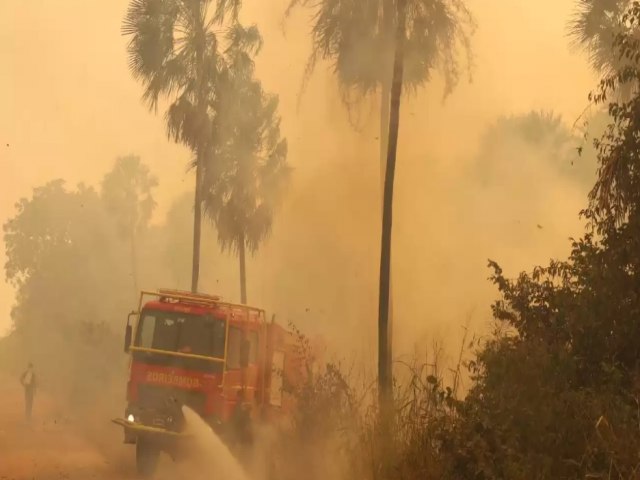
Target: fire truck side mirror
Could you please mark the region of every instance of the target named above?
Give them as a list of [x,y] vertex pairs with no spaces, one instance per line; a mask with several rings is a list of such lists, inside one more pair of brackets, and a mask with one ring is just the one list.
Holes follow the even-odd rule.
[[125,331],[124,350],[125,353],[129,353],[132,340],[132,326],[130,321],[132,316],[136,314],[136,313],[137,312],[133,311],[128,315],[127,319],[127,323]]
[[124,350],[125,353],[129,353],[132,337],[132,327],[129,323],[126,327],[125,331]]
[[240,365],[243,369],[249,365],[250,343],[248,339],[244,339],[241,344],[240,355]]

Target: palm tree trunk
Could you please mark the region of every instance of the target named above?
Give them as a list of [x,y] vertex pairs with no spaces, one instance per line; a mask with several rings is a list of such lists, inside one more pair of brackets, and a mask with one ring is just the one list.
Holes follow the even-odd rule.
[[400,99],[402,91],[403,63],[406,15],[406,0],[397,0],[397,24],[396,41],[392,83],[391,87],[388,148],[384,182],[381,250],[379,296],[379,360],[378,364],[379,398],[380,408],[391,406],[392,394],[392,374],[390,366],[390,346],[388,342],[390,295],[390,276],[393,192],[398,138]]
[[201,228],[202,215],[201,210],[202,206],[201,191],[202,158],[200,153],[198,153],[196,163],[196,175],[194,201],[194,216],[193,239],[192,275],[191,291],[195,293],[198,291],[200,256]]
[[[380,181],[381,217],[384,207],[384,189],[386,172],[388,149],[390,110],[390,104],[391,84],[392,80],[390,75],[388,81],[383,81],[381,87],[380,126],[379,136],[380,154]],[[380,356],[378,368],[392,372],[392,351],[393,342],[392,338],[393,330],[393,302],[392,275],[390,270],[389,287],[389,301],[388,322],[386,331],[379,330],[379,334],[385,337],[384,341],[387,347],[385,356]],[[389,69],[392,69],[393,63],[389,61]],[[384,366],[380,365],[381,362]]]
[[246,289],[246,259],[245,240],[244,231],[240,235],[238,249],[239,247],[239,255],[240,277],[241,301],[242,304],[246,304],[247,300]]
[[[381,210],[381,216],[384,209],[384,195],[388,148],[390,112],[390,102],[393,68],[393,59],[391,55],[387,55],[385,50],[384,55],[385,66],[384,71],[388,71],[389,75],[385,75],[381,83],[381,99],[380,112],[379,139]],[[383,351],[379,351],[378,366],[379,372],[384,371],[392,372],[392,357],[393,307],[392,283],[390,270],[389,279],[388,319],[386,329],[378,328],[379,343],[384,342],[387,348]],[[383,44],[392,45],[394,10],[395,6],[393,0],[383,0],[383,18],[382,23],[386,39]]]
[[380,148],[380,162],[381,194],[384,189],[384,180],[386,169],[386,165],[388,150],[388,133],[390,109],[390,101],[391,81],[387,82],[382,82],[381,93],[380,120],[379,142]]
[[[379,144],[380,160],[381,170],[380,174],[381,182],[381,194],[384,189],[384,180],[386,169],[386,162],[388,151],[388,133],[390,109],[390,99],[392,76],[393,60],[386,50],[382,51],[384,65],[383,70],[385,72],[381,84],[381,94]],[[383,35],[383,45],[391,45],[393,32],[393,22],[394,10],[393,0],[383,0],[383,17],[382,21]],[[387,74],[387,64],[389,69]]]

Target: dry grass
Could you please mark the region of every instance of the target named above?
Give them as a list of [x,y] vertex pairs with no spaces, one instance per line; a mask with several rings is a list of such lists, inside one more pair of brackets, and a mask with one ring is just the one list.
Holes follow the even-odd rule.
[[466,345],[465,337],[454,368],[447,369],[440,363],[444,352],[436,346],[421,359],[415,358],[408,362],[397,362],[394,374],[394,416],[391,430],[384,434],[381,429],[376,401],[377,395],[375,379],[367,379],[338,363],[331,361],[313,369],[314,356],[307,338],[296,329],[299,347],[305,359],[306,382],[294,389],[289,385],[289,390],[296,398],[298,407],[290,428],[281,431],[277,437],[274,453],[277,467],[272,478],[283,480],[306,478],[310,480],[321,479],[421,479],[442,478],[444,471],[441,449],[442,443],[453,428],[456,418],[456,407],[462,384],[462,368]]

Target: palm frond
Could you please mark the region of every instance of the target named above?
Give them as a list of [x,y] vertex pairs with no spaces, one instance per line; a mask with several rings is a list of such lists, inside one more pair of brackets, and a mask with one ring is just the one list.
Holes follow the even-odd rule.
[[[236,23],[238,19],[240,9],[242,4],[242,0],[217,0],[217,4],[215,12],[213,18],[216,23],[221,24],[225,23],[225,21],[230,21],[230,23]],[[230,15],[230,20],[228,19],[227,15]]]
[[173,29],[178,7],[174,0],[132,0],[127,11],[122,27],[122,33],[130,38],[127,48],[129,59],[129,67],[134,78],[142,82],[145,87],[144,99],[152,109],[156,107],[158,98],[164,91],[167,86],[167,75],[164,71],[166,63],[173,55]]
[[249,27],[245,27],[239,23],[234,23],[228,30],[226,36],[227,44],[228,42],[227,52],[234,51],[242,51],[252,57],[258,55],[263,45],[263,39],[256,25],[252,25]]
[[614,45],[616,36],[625,30],[623,19],[624,14],[632,2],[628,0],[578,0],[573,16],[568,25],[568,34],[573,48],[587,53],[590,62],[593,69],[605,75],[612,72],[616,67],[616,56],[614,52]]
[[165,117],[168,137],[190,148],[194,156],[189,166],[201,166],[205,211],[217,226],[220,244],[225,248],[237,249],[239,239],[244,238],[250,251],[254,251],[270,232],[273,212],[280,200],[289,175],[286,141],[281,138],[277,97],[265,93],[254,74],[254,59],[262,47],[262,39],[255,25],[244,27],[237,20],[241,0],[216,0],[214,12],[209,12],[214,0],[131,0],[123,25],[123,33],[130,38],[128,46],[129,65],[133,75],[143,86],[143,101],[155,110],[162,97],[170,101]]
[[[312,13],[312,50],[305,71],[300,94],[304,91],[308,78],[320,60],[329,61],[338,79],[343,99],[348,108],[356,96],[365,96],[378,90],[380,86],[390,82],[394,45],[393,30],[396,18],[384,18],[384,0],[291,0],[284,17],[288,17],[296,7],[308,7]],[[434,70],[439,68],[445,79],[445,95],[451,92],[459,80],[461,69],[460,52],[465,53],[464,62],[470,77],[473,61],[470,39],[476,28],[475,20],[462,0],[408,0],[407,5],[407,37],[405,55],[405,85],[408,91],[414,90],[429,81]]]
[[[251,60],[242,73],[235,71],[227,75],[222,95],[217,99],[217,114],[214,124],[216,139],[212,154],[205,166],[205,180],[206,190],[204,204],[206,213],[216,226],[219,242],[224,249],[237,251],[243,238],[250,252],[255,252],[261,242],[269,235],[273,214],[281,199],[289,178],[289,168],[286,162],[287,149],[285,140],[280,137],[280,119],[277,115],[278,99],[276,95],[267,95],[263,90],[260,82],[253,78],[253,64]],[[238,63],[238,50],[227,49],[228,66]]]

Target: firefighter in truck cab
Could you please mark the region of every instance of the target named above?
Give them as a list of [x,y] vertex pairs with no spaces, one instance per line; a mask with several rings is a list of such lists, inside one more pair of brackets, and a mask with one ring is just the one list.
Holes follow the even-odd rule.
[[148,477],[153,475],[160,452],[166,452],[175,459],[188,453],[188,438],[184,433],[183,407],[188,407],[200,416],[230,446],[251,445],[253,422],[273,422],[291,410],[294,400],[282,391],[283,376],[294,378],[299,361],[293,336],[273,321],[267,323],[263,309],[224,302],[218,297],[171,290],[160,290],[156,292],[142,292],[138,310],[129,314],[125,334],[125,350],[130,357],[125,416],[112,421],[124,428],[124,442],[135,445],[136,464],[139,475]]

